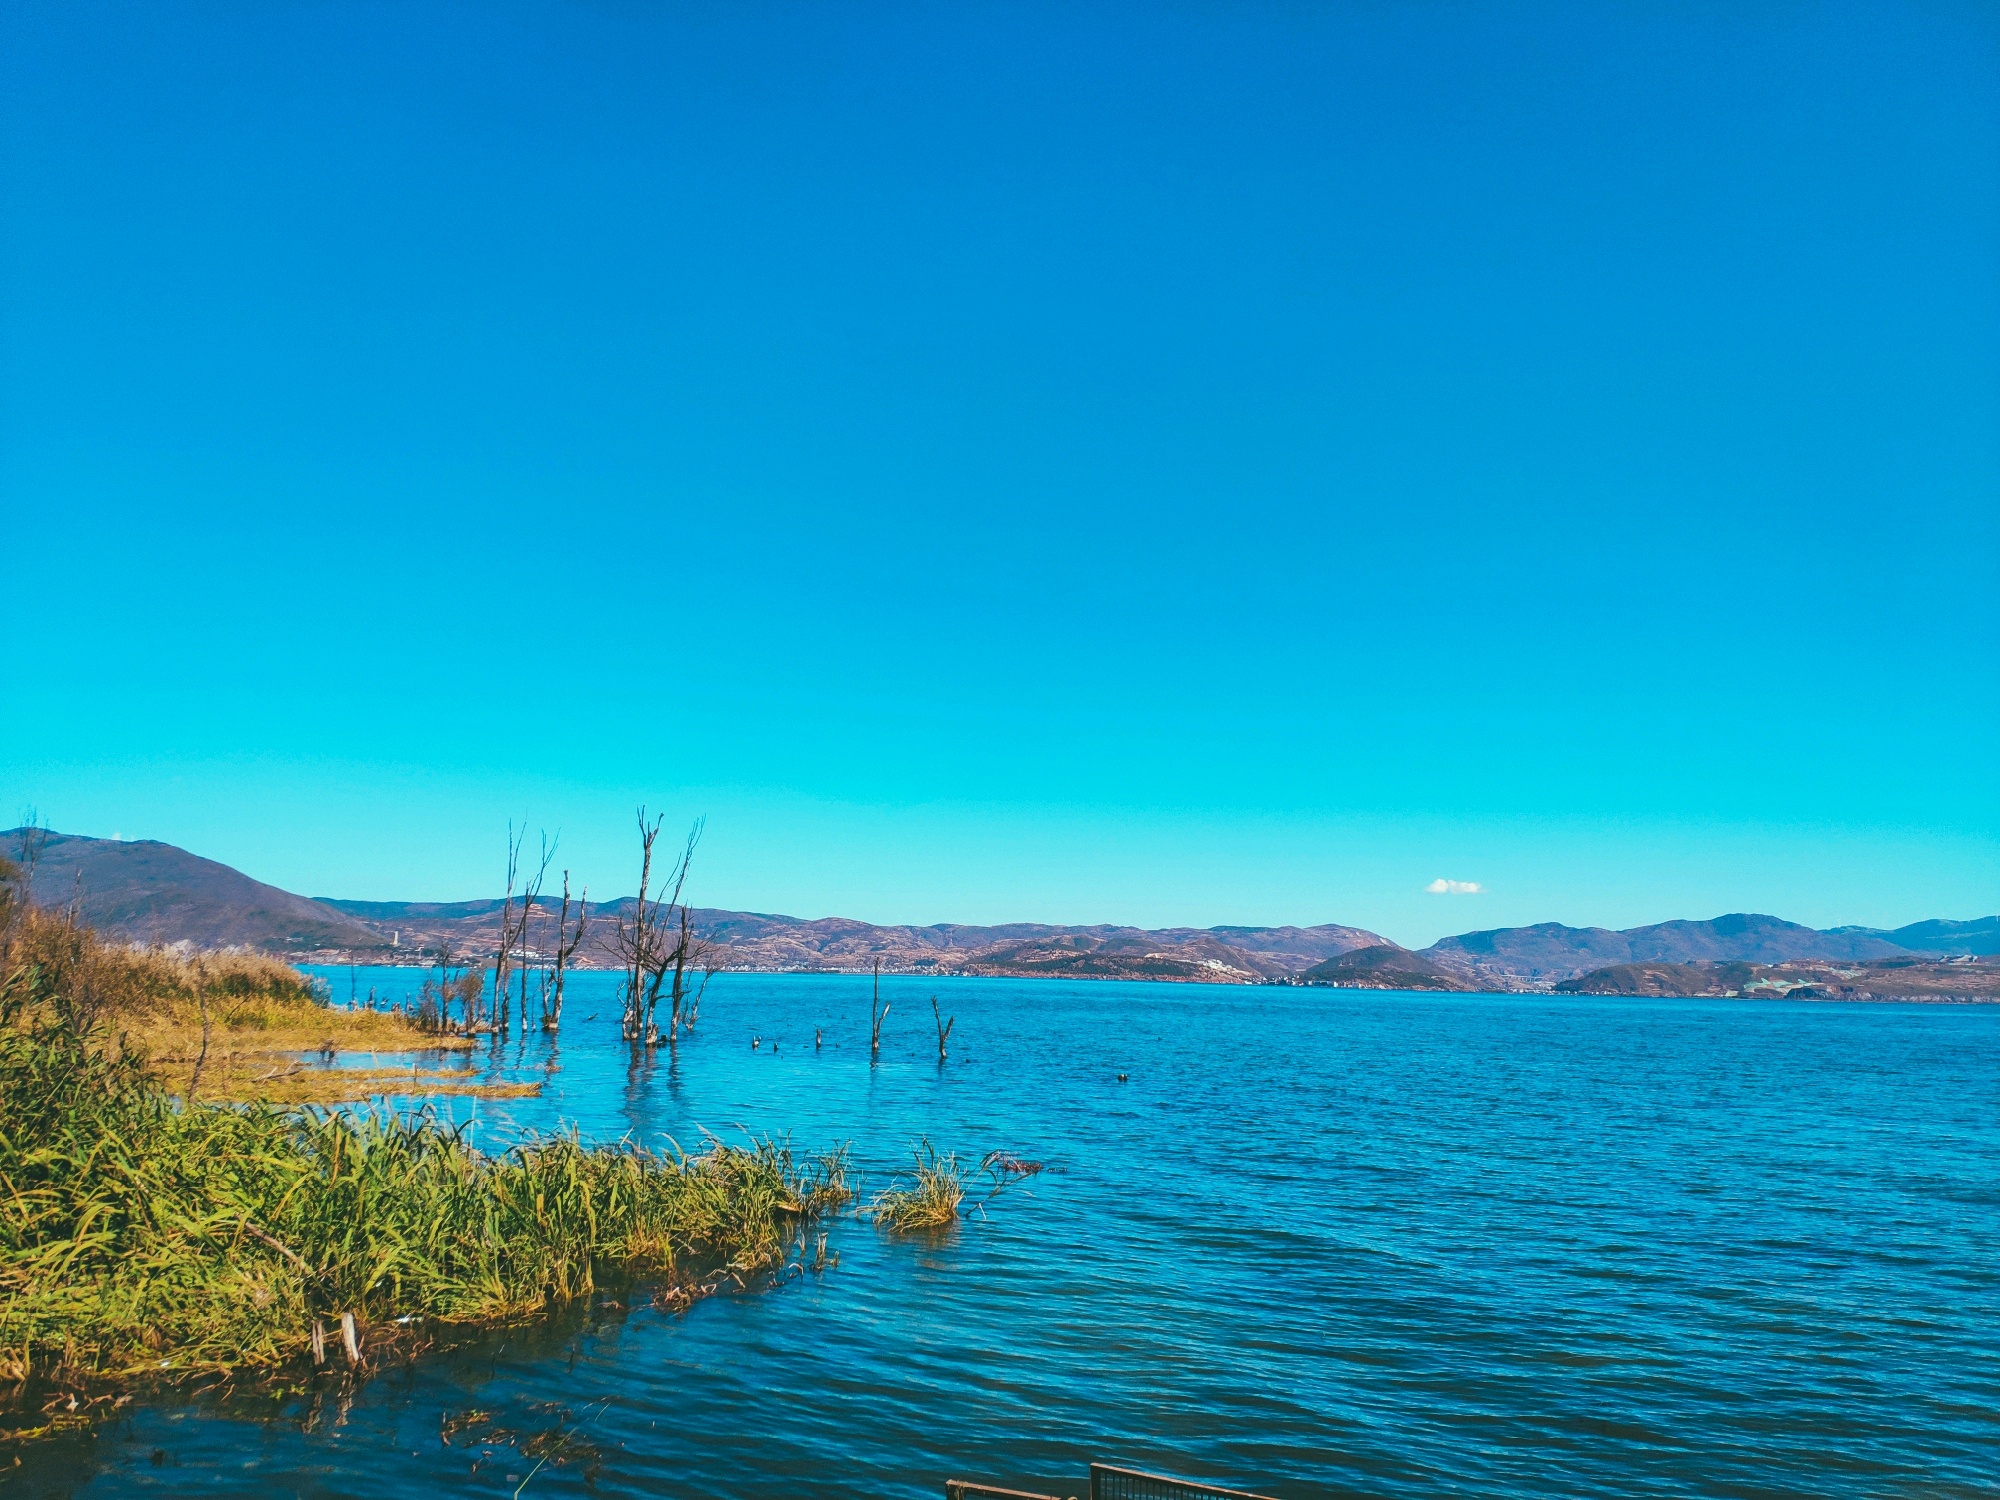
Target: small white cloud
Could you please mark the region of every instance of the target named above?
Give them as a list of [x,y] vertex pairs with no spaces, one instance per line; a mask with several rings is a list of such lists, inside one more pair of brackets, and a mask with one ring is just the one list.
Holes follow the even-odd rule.
[[1440,878],[1433,881],[1425,887],[1426,892],[1432,894],[1476,894],[1483,893],[1484,887],[1477,882],[1462,881]]

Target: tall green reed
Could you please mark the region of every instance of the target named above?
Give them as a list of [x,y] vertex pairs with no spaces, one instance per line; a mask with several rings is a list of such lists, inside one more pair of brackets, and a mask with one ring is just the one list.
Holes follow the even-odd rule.
[[847,1199],[845,1155],[800,1160],[783,1141],[710,1142],[695,1154],[585,1145],[574,1133],[535,1138],[493,1157],[426,1113],[284,1111],[268,1106],[185,1105],[168,1094],[135,1057],[110,1055],[57,1026],[18,1020],[0,1027],[0,1379],[40,1370],[79,1376],[272,1365],[307,1353],[314,1323],[351,1312],[365,1327],[413,1317],[467,1325],[520,1319],[588,1293],[606,1278],[672,1272],[692,1259],[721,1258],[740,1273],[778,1266],[803,1224]]

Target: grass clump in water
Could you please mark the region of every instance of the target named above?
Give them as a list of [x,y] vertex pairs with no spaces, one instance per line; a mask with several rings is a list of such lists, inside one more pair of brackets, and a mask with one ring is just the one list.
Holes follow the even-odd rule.
[[914,1166],[909,1178],[899,1177],[871,1200],[867,1210],[878,1226],[898,1231],[938,1230],[958,1222],[965,1214],[968,1189],[982,1181],[991,1185],[971,1206],[980,1209],[1009,1184],[1044,1171],[1044,1164],[1001,1151],[990,1152],[976,1165],[966,1164],[955,1153],[938,1151],[927,1138],[921,1138],[913,1145]]
[[926,1137],[913,1146],[915,1162],[911,1180],[897,1179],[873,1199],[868,1210],[878,1225],[900,1231],[936,1229],[958,1222],[972,1169],[961,1162],[954,1152],[939,1153]]
[[964,1216],[968,1187],[984,1180],[991,1186],[972,1206],[983,1211],[984,1205],[1007,1186],[1045,1170],[1045,1164],[1003,1151],[989,1152],[975,1167],[962,1162],[954,1152],[939,1153],[928,1138],[921,1138],[913,1145],[914,1167],[909,1179],[899,1177],[870,1201],[867,1211],[878,1226],[898,1231],[936,1230],[955,1224]]

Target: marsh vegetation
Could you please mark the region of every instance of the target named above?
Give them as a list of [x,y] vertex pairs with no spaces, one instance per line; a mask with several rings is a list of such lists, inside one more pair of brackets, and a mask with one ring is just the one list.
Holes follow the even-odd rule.
[[975,1164],[963,1161],[955,1152],[939,1152],[928,1138],[921,1138],[912,1146],[913,1164],[907,1176],[900,1175],[868,1202],[868,1214],[880,1228],[906,1232],[942,1229],[958,1222],[967,1212],[968,1191],[984,1187],[985,1192],[969,1206],[978,1210],[1006,1187],[1024,1177],[1041,1173],[1045,1164],[994,1151]]
[[462,1038],[437,1035],[404,1010],[340,1009],[325,1003],[306,976],[283,962],[250,952],[198,952],[185,945],[149,948],[103,943],[80,921],[74,906],[35,906],[27,900],[28,870],[0,858],[0,1000],[16,1009],[13,1025],[36,1023],[63,1035],[88,1039],[91,1050],[131,1058],[164,1089],[202,1101],[339,1102],[389,1091],[449,1093],[483,1089],[459,1073],[408,1063],[398,1067],[329,1067],[342,1053],[443,1058],[467,1044]]
[[181,1103],[160,1087],[134,1055],[112,1056],[47,1020],[25,1020],[11,1005],[0,1040],[0,1378],[22,1380],[32,1371],[75,1380],[167,1370],[230,1370],[327,1355],[328,1330],[346,1318],[359,1327],[356,1353],[413,1320],[469,1325],[522,1318],[588,1293],[606,1277],[663,1276],[714,1260],[739,1277],[777,1266],[805,1224],[848,1198],[843,1157],[799,1162],[782,1142],[719,1143],[691,1154],[587,1146],[572,1134],[535,1139],[491,1157],[430,1117]]
[[[426,1325],[483,1324],[522,1318],[586,1294],[610,1276],[709,1286],[722,1274],[741,1282],[779,1265],[810,1223],[852,1197],[844,1154],[801,1160],[780,1140],[707,1141],[695,1152],[588,1145],[573,1134],[537,1137],[492,1156],[428,1114],[287,1109],[272,1102],[218,1103],[210,1086],[225,1076],[219,1030],[319,1045],[329,1025],[362,1028],[408,1043],[408,1023],[388,1014],[328,1010],[295,972],[254,959],[183,959],[107,947],[67,916],[31,910],[5,885],[0,903],[0,1381],[86,1382],[162,1372],[228,1371],[300,1360],[368,1360],[383,1343],[409,1343]],[[136,1039],[150,1034],[181,1038],[166,1060]],[[185,1058],[189,1035],[206,1039]]]
[[[137,1381],[259,1378],[288,1370],[344,1379],[479,1329],[543,1316],[617,1286],[675,1312],[722,1288],[744,1289],[831,1266],[824,1221],[860,1202],[847,1151],[802,1156],[781,1138],[703,1139],[692,1149],[590,1144],[573,1131],[527,1136],[493,1153],[432,1112],[323,1108],[332,1099],[451,1091],[453,1075],[419,1068],[329,1069],[304,1065],[355,1048],[393,1054],[472,1042],[440,1034],[448,992],[465,1016],[478,970],[441,964],[423,1003],[402,1010],[334,1009],[299,971],[258,955],[129,948],[100,942],[69,908],[39,909],[23,899],[18,870],[0,879],[0,1399],[16,1438],[79,1421]],[[886,1230],[919,1231],[948,1225],[1029,1167],[994,1155],[972,1166],[921,1141],[912,1173],[873,1197],[865,1212]],[[639,976],[664,999],[659,1032],[643,995],[637,1044],[664,1038],[693,1020],[675,968],[692,954],[678,899]]]

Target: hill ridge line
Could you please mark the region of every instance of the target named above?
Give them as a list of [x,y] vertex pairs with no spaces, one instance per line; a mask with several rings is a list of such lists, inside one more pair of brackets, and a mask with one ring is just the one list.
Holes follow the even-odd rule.
[[[874,923],[838,916],[808,918],[690,905],[690,920],[730,969],[867,971],[879,960],[887,972],[1164,979],[1222,984],[1290,980],[1320,969],[1331,983],[1375,983],[1370,976],[1399,974],[1447,988],[1546,989],[1604,969],[1643,964],[1878,962],[1910,956],[2000,952],[2000,918],[1933,919],[1890,930],[1851,926],[1816,929],[1763,913],[1730,912],[1705,920],[1678,919],[1623,929],[1542,923],[1461,933],[1410,951],[1364,928],[1337,923],[1145,928],[1117,923]],[[297,895],[160,840],[113,840],[49,833],[36,870],[36,899],[80,891],[86,920],[108,937],[131,942],[250,947],[300,960],[413,963],[441,950],[472,958],[497,943],[501,897],[452,902],[350,900]],[[583,956],[599,967],[613,964],[603,923]],[[630,906],[627,896],[589,904],[600,920]],[[23,829],[0,833],[0,849],[17,849]]]

